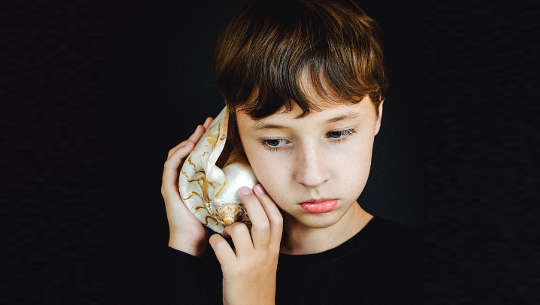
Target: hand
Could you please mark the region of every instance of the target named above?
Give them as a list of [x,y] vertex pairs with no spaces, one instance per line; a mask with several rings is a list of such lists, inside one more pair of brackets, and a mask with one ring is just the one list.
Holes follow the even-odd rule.
[[[253,194],[249,188],[244,187],[239,190],[238,194],[247,211],[249,217],[252,223],[251,234],[247,226],[241,222],[237,222],[224,228],[224,235],[232,238],[234,245],[234,252],[224,237],[218,234],[214,234],[210,237],[209,242],[221,266],[223,277],[223,305],[275,305],[276,276],[283,226],[283,218],[278,208],[270,197],[261,189],[262,193],[258,195],[257,190],[258,185],[254,188],[257,195]],[[248,194],[242,194],[241,190],[247,190]]]
[[207,237],[210,231],[194,216],[181,199],[178,188],[178,173],[181,168],[184,158],[189,155],[200,138],[213,120],[210,116],[201,127],[199,124],[192,135],[186,140],[178,144],[169,151],[167,160],[164,165],[162,180],[161,193],[165,203],[170,235],[169,246],[195,256],[201,256],[206,249],[207,245]]

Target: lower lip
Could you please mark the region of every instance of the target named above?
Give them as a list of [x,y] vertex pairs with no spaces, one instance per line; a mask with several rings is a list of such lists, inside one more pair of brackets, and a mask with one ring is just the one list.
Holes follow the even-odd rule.
[[329,212],[335,209],[337,205],[337,200],[330,200],[321,202],[314,203],[310,203],[306,202],[301,204],[301,207],[308,212],[313,213],[324,213]]

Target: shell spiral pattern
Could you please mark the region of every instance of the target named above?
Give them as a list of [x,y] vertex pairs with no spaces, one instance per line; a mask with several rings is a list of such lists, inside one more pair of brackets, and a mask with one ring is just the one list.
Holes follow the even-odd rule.
[[227,138],[228,118],[228,113],[226,105],[207,129],[184,162],[179,177],[179,190],[182,200],[193,214],[205,225],[216,232],[222,233],[225,226],[237,221],[241,221],[251,226],[247,212],[236,193],[239,188],[243,186],[254,187],[257,181],[248,162],[245,158],[232,158],[234,151],[224,164],[223,170],[219,168],[216,164],[223,150]]

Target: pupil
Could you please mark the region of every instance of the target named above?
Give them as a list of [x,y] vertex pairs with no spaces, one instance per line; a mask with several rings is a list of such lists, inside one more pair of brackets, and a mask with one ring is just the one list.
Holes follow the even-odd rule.
[[[274,139],[272,140],[267,140],[267,143],[271,146],[277,146],[279,144],[279,140]],[[276,145],[271,145],[274,144]]]
[[331,137],[339,137],[341,134],[341,132],[336,131],[334,132],[329,133],[331,134]]

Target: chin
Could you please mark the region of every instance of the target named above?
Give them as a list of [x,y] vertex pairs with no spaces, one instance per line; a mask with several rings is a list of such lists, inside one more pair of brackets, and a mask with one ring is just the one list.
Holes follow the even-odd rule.
[[300,213],[302,214],[296,215],[291,215],[295,222],[300,223],[307,227],[314,228],[326,228],[331,226],[337,223],[341,219],[343,215],[341,214],[339,208],[335,210],[327,213],[316,214],[312,214],[305,212]]

